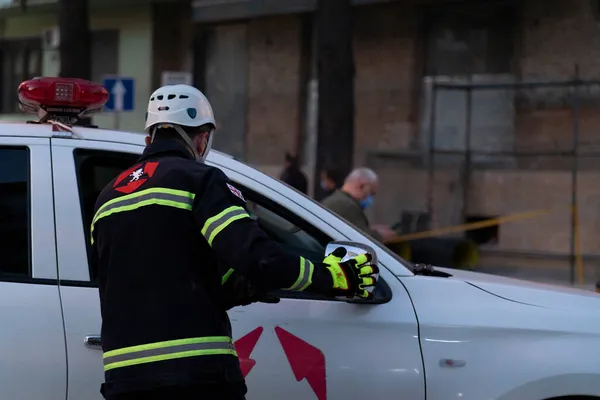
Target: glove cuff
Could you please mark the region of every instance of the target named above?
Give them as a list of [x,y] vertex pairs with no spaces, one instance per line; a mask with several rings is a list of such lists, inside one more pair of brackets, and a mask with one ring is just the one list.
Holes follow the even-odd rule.
[[313,274],[312,284],[305,291],[309,292],[326,295],[327,296],[333,296],[333,292],[332,292],[334,280],[332,275],[329,269],[328,270],[329,265],[324,263],[315,263],[314,266],[315,266]]

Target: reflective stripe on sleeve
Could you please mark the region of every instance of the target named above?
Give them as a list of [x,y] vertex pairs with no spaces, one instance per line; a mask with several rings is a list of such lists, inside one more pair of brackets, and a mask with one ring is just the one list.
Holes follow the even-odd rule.
[[302,291],[312,284],[312,278],[314,270],[314,265],[308,260],[300,256],[300,268],[299,275],[295,283],[290,287],[286,290]]
[[209,337],[182,339],[141,345],[109,351],[103,354],[104,369],[105,371],[118,368],[148,363],[196,356],[217,355],[228,355],[237,356],[233,342],[230,337],[222,336],[217,337]]
[[230,268],[222,278],[222,285],[226,283],[226,282],[229,278],[235,271],[233,268]]
[[149,205],[158,205],[172,207],[187,210],[192,210],[192,206],[195,194],[190,192],[179,190],[164,188],[151,188],[145,190],[116,198],[107,202],[100,207],[94,216],[91,227],[91,243],[94,244],[93,233],[95,224],[101,219],[116,213],[134,210]]
[[216,236],[224,229],[233,222],[245,218],[249,218],[249,216],[244,208],[239,206],[232,206],[227,208],[218,214],[208,219],[204,225],[201,232],[211,246]]

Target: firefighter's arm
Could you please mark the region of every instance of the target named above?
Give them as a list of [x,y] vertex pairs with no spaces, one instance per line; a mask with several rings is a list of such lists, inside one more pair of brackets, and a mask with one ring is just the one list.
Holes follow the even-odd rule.
[[248,216],[243,195],[228,180],[223,172],[215,168],[210,170],[203,179],[194,200],[193,213],[203,236],[210,246],[221,260],[259,287],[261,292],[282,289],[328,293],[333,287],[333,277],[329,270],[319,265],[315,265],[306,259],[289,254],[285,251],[260,228],[256,222]]

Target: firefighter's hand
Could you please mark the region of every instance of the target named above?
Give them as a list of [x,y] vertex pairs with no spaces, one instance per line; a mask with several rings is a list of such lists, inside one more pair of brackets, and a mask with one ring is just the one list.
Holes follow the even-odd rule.
[[281,300],[278,297],[262,292],[259,288],[240,274],[236,272],[233,272],[224,283],[222,283],[224,307],[228,310],[234,307],[241,306],[245,306],[256,302],[277,303]]
[[362,254],[343,262],[340,261],[345,257],[347,252],[345,248],[339,247],[324,259],[323,263],[331,273],[333,278],[333,296],[345,296],[351,298],[355,296],[365,299],[372,298],[372,293],[377,283],[377,275],[379,272],[378,266],[370,264],[372,258],[370,254]]

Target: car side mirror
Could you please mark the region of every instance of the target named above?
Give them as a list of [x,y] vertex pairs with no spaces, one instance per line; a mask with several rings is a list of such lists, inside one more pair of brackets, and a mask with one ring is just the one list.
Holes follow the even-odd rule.
[[374,249],[370,246],[355,242],[345,241],[333,241],[328,243],[326,247],[324,257],[326,257],[339,247],[345,248],[347,252],[346,256],[342,260],[342,262],[355,257],[361,254],[370,254],[372,258],[372,263],[377,265],[377,255]]
[[[326,257],[334,251],[340,247],[345,248],[347,252],[345,257],[342,260],[342,262],[355,257],[362,254],[370,254],[372,259],[371,263],[378,264],[376,251],[370,246],[355,242],[343,241],[334,241],[329,243],[326,247],[324,256]],[[343,298],[344,301],[351,303],[370,303],[370,301],[357,297],[351,299],[347,298]],[[379,278],[379,273],[375,275]]]

